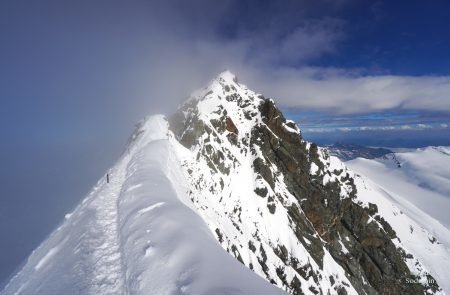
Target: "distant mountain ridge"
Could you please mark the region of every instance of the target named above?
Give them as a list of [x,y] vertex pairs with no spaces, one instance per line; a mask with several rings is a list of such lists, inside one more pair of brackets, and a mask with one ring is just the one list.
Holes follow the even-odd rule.
[[355,159],[359,157],[369,159],[379,158],[384,156],[388,154],[392,154],[393,152],[392,150],[385,148],[376,148],[370,147],[354,144],[342,142],[337,142],[336,144],[324,146],[328,149],[330,155],[337,157],[343,161],[347,161]]

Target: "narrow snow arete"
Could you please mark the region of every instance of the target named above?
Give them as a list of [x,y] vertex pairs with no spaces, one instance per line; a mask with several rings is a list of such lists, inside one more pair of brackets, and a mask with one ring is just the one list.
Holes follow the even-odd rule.
[[326,150],[304,140],[299,129],[294,122],[285,119],[272,101],[240,84],[234,75],[226,71],[213,80],[207,87],[195,92],[168,121],[160,115],[147,118],[139,124],[121,158],[109,171],[110,184],[103,177],[91,192],[57,230],[32,253],[25,265],[6,286],[1,294],[314,294],[439,294],[450,291],[450,234],[448,229],[416,207],[403,212],[388,192],[366,178],[354,173],[335,157],[330,157]]

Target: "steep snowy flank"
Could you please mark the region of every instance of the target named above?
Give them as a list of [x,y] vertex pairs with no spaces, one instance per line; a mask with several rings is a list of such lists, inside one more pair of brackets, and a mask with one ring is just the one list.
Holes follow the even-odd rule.
[[367,176],[387,190],[404,198],[438,220],[448,228],[450,228],[450,216],[447,211],[450,206],[450,148],[442,147],[428,147],[428,148],[405,152],[399,152],[395,153],[395,159],[399,165],[395,163],[390,155],[370,161],[362,159],[357,159],[347,163],[354,170],[362,174]]
[[[446,291],[450,294],[450,285],[447,279],[450,275],[450,233],[449,229],[450,223],[448,212],[450,206],[447,191],[450,180],[450,156],[449,149],[444,147],[430,147],[401,153],[396,153],[395,161],[390,156],[373,160],[357,159],[346,163],[350,168],[358,173],[367,177],[356,177],[361,184],[361,189],[365,189],[365,196],[370,196],[365,200],[374,203],[383,200],[384,204],[378,205],[384,208],[384,216],[396,231],[406,248],[416,255]],[[400,162],[400,167],[395,163]]]
[[[298,128],[294,123],[285,119],[272,100],[263,97],[239,83],[233,74],[225,72],[211,82],[209,86],[196,92],[170,120],[171,129],[181,144],[187,149],[181,157],[185,174],[190,186],[189,197],[222,246],[238,260],[272,283],[291,293],[298,294],[365,294],[406,294],[439,293],[440,289],[429,271],[399,241],[398,237],[374,202],[360,200],[370,197],[337,158],[332,158],[315,145],[304,141]],[[415,236],[407,242],[416,243],[424,236]],[[448,253],[444,248],[440,253],[441,257],[448,257]],[[334,170],[331,159],[341,168]]]
[[147,119],[133,136],[129,149],[110,170],[111,182],[107,183],[102,178],[93,190],[55,232],[31,255],[23,269],[8,284],[1,294],[195,294],[277,294],[281,292],[243,266],[222,250],[200,217],[184,204],[190,202],[184,198],[185,186],[176,155],[176,145],[171,143],[166,121],[160,116]]
[[[450,231],[437,220],[416,207],[409,199],[412,194],[399,194],[386,188],[385,184],[394,188],[403,186],[401,179],[395,178],[385,172],[384,177],[386,177],[384,182],[375,183],[372,179],[357,173],[363,170],[373,177],[377,170],[371,165],[366,164],[377,161],[364,159],[358,159],[346,163],[353,169],[351,171],[335,157],[330,157],[328,161],[329,169],[341,171],[354,179],[358,192],[356,200],[368,208],[377,209],[378,213],[372,216],[368,221],[378,223],[380,216],[384,218],[396,233],[397,238],[393,240],[397,246],[405,251],[407,262],[411,272],[423,277],[422,281],[426,281],[427,273],[432,275],[446,292],[450,294],[450,285],[447,279],[450,275]],[[390,159],[389,163],[393,169],[399,169],[395,160]],[[422,193],[416,186],[416,190],[411,190],[410,193]]]

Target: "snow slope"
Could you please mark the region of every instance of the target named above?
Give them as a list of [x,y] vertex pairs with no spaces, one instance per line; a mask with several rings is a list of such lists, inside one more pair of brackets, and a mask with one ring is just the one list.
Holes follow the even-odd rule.
[[111,180],[109,184],[102,178],[92,191],[55,232],[37,249],[32,253],[23,269],[11,280],[1,294],[225,294],[279,294],[284,293],[259,277],[225,252],[220,246],[201,218],[188,206],[189,202],[184,197],[185,190],[174,146],[170,141],[166,122],[160,115],[146,120],[139,128],[133,137],[128,150],[110,170]]
[[450,207],[450,148],[446,147],[429,147],[406,152],[395,153],[396,160],[400,163],[400,169],[388,154],[386,157],[369,160],[360,158],[345,163],[353,170],[365,175],[388,191],[399,196],[400,200],[404,200],[412,203],[439,221],[448,228],[450,229],[450,214],[448,214]]
[[448,211],[450,207],[449,194],[445,195],[450,178],[450,156],[447,148],[440,147],[438,148],[431,147],[410,152],[396,153],[396,159],[402,164],[400,169],[396,161],[390,158],[382,158],[371,160],[359,158],[345,163],[349,168],[355,172],[355,179],[358,190],[358,199],[365,203],[371,202],[377,204],[381,214],[389,223],[396,232],[404,248],[414,254],[423,265],[424,270],[434,276],[445,292],[450,293],[450,284],[448,280],[450,276],[450,243],[449,218]]

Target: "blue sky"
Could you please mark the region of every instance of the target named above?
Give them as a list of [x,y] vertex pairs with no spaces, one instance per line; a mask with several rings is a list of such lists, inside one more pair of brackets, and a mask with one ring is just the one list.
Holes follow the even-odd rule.
[[423,147],[433,145],[450,145],[450,121],[449,114],[445,112],[409,111],[401,111],[391,110],[382,112],[378,112],[355,114],[335,114],[318,111],[302,111],[286,109],[284,111],[285,115],[300,123],[300,127],[305,138],[323,145],[327,145],[339,142],[345,142],[371,146],[394,147]]
[[[448,132],[450,101],[450,28],[448,21],[450,2],[442,0],[427,1],[303,0],[274,1],[202,0],[108,1],[5,0],[0,3],[0,130],[2,138],[0,148],[0,175],[2,182],[0,189],[0,282],[5,280],[13,271],[78,202],[120,153],[135,123],[146,115],[159,112],[170,113],[194,89],[203,85],[225,68],[229,69],[251,88],[275,99],[278,105],[302,126],[306,137],[320,142],[345,139],[374,144],[373,138],[384,138],[383,145],[401,144],[415,146],[427,144],[448,144]],[[383,126],[408,126],[416,126],[407,130],[382,130]],[[372,130],[360,130],[365,126],[374,126]],[[337,128],[348,128],[333,132]]]
[[325,112],[315,111],[301,111],[295,110],[291,111],[288,109],[284,111],[285,115],[291,117],[296,121],[301,123],[301,128],[303,132],[312,133],[320,133],[340,131],[344,132],[377,130],[384,131],[406,130],[415,131],[413,130],[448,129],[450,123],[448,114],[444,112],[408,111],[400,111],[392,110],[381,112],[377,112],[354,114],[330,114]]

